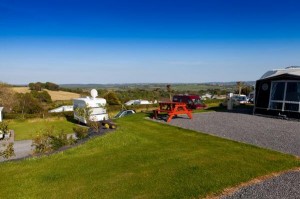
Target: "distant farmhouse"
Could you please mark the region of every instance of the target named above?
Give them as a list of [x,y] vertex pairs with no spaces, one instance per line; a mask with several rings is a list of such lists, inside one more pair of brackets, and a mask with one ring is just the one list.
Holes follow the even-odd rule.
[[292,118],[300,119],[300,67],[293,66],[282,69],[274,70],[266,72],[256,83],[255,100],[254,114],[262,114]]

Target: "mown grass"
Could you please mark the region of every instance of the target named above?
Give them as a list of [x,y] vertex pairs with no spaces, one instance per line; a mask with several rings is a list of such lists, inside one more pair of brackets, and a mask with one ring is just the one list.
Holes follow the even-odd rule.
[[299,161],[295,157],[268,150],[215,137],[154,122],[144,119],[145,114],[137,114],[117,120],[118,128],[115,132],[94,139],[80,146],[52,156],[16,162],[0,163],[0,170],[1,179],[0,184],[0,198],[126,198],[200,198],[212,193],[218,193],[225,188],[244,182],[256,177],[278,171],[289,169],[300,165]]
[[53,117],[53,118],[42,119],[38,118],[34,119],[18,120],[9,120],[9,128],[14,130],[15,134],[15,140],[22,140],[31,139],[39,133],[44,133],[41,131],[47,128],[53,128],[54,134],[57,134],[63,131],[66,133],[71,133],[73,132],[72,128],[76,125],[73,123],[68,121],[63,117],[58,118]]

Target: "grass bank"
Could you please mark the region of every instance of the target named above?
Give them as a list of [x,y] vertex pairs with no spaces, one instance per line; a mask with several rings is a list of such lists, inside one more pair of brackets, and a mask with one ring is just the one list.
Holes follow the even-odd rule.
[[256,177],[278,171],[289,169],[300,165],[300,161],[292,156],[272,151],[195,132],[157,123],[144,119],[145,114],[138,114],[117,120],[118,128],[115,132],[94,139],[82,145],[64,152],[47,157],[16,162],[0,163],[0,173],[1,177],[0,186],[6,188],[0,189],[0,198],[84,198],[193,198],[204,197],[208,194],[218,193],[225,188],[244,182]]

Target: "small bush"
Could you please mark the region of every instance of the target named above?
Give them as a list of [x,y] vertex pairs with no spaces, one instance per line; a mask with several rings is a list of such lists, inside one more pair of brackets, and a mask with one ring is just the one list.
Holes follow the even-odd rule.
[[15,156],[14,147],[13,148],[14,144],[15,143],[9,143],[3,151],[0,151],[0,157],[2,157],[6,159],[8,159],[13,156]]
[[56,150],[64,146],[69,145],[69,142],[67,134],[63,132],[61,132],[58,136],[54,136],[52,135],[49,137],[50,139],[51,148],[52,150]]
[[88,121],[88,124],[86,124],[90,127],[93,132],[99,132],[99,131],[101,127],[101,123],[96,121]]
[[3,121],[1,122],[0,123],[0,131],[1,131],[5,134],[9,132],[8,125],[9,125],[7,121]]
[[88,135],[88,128],[84,127],[81,127],[77,126],[79,127],[74,127],[73,130],[74,131],[77,138],[80,139],[86,138]]
[[33,139],[32,144],[31,146],[34,147],[34,153],[38,153],[36,154],[42,153],[46,153],[51,151],[52,150],[51,145],[51,139],[50,139],[48,134],[39,134]]
[[41,153],[45,153],[50,152],[54,150],[58,150],[60,148],[64,146],[71,145],[75,143],[75,141],[72,137],[68,138],[68,135],[62,131],[58,136],[57,134],[57,136],[53,134],[53,128],[48,128],[46,129],[45,129],[43,134],[38,134],[33,140],[32,145],[34,148],[34,153],[38,153],[37,154]]

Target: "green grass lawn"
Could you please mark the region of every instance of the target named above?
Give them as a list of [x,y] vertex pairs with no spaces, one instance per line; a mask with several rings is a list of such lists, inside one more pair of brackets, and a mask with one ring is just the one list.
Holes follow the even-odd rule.
[[91,140],[81,146],[47,157],[32,159],[16,162],[0,163],[0,173],[1,177],[0,186],[0,198],[102,198],[193,198],[204,197],[208,194],[220,192],[224,189],[263,175],[300,166],[300,162],[295,157],[241,143],[227,140],[146,120],[144,114],[138,114],[117,120],[118,128],[115,132]]
[[15,140],[22,140],[31,139],[44,129],[47,128],[52,128],[53,126],[54,132],[55,133],[61,133],[59,132],[63,131],[66,133],[71,133],[73,132],[72,128],[73,128],[75,124],[66,120],[63,116],[59,118],[38,119],[17,120],[10,120],[9,123],[9,128],[14,130],[15,134]]

